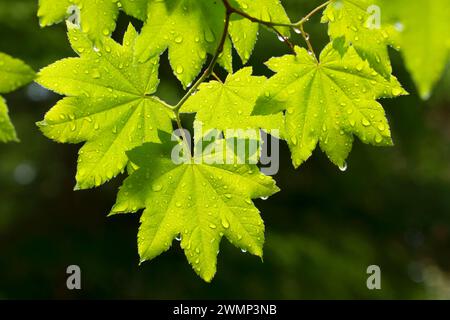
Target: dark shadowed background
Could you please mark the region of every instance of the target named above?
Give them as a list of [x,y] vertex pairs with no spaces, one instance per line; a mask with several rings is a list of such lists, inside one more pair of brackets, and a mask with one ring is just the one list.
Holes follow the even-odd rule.
[[[171,250],[151,262],[138,266],[136,239],[138,215],[106,217],[115,200],[115,195],[123,176],[96,190],[73,192],[77,151],[80,146],[60,145],[45,138],[34,125],[59,98],[34,84],[5,96],[22,143],[0,145],[0,298],[140,298],[166,298],[170,299],[193,298],[268,298],[272,299],[337,298],[450,298],[450,72],[446,73],[429,102],[420,100],[398,53],[391,50],[395,72],[411,95],[383,102],[392,126],[395,148],[377,148],[356,142],[348,162],[348,171],[342,172],[332,165],[320,151],[297,171],[292,168],[288,149],[283,143],[281,169],[276,178],[282,192],[266,201],[257,201],[267,227],[264,262],[237,249],[223,240],[218,265],[218,273],[212,284],[206,284],[194,274],[176,241]],[[0,50],[26,61],[37,70],[61,58],[74,55],[68,44],[63,24],[40,30],[36,16],[37,0],[0,0]],[[262,63],[270,57],[287,53],[286,47],[271,33],[263,31],[251,62],[257,74],[271,75]],[[165,54],[162,58],[160,96],[172,103],[181,97],[183,91],[171,72]],[[372,264],[380,265],[382,273],[382,291],[369,291],[366,287],[366,267]],[[82,291],[66,290],[66,267],[72,264],[80,265],[82,272]],[[326,29],[316,16],[307,26],[315,48],[323,47],[326,42]],[[297,19],[317,5],[317,1],[284,0],[291,17]],[[129,20],[122,15],[115,36],[119,40]],[[301,43],[296,34],[295,42]]]

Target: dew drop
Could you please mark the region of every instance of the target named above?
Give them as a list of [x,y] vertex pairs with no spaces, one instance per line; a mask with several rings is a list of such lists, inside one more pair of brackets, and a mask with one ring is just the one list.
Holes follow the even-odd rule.
[[162,186],[160,184],[156,184],[152,186],[152,189],[154,192],[158,192],[162,190]]
[[339,170],[343,172],[347,171],[348,167],[347,163],[345,161],[340,167],[339,165]]
[[227,229],[230,227],[228,220],[224,217],[223,216],[221,223],[224,228]]
[[375,142],[379,144],[380,143],[384,140],[383,139],[381,135],[376,135],[375,140]]
[[396,22],[394,26],[397,31],[399,32],[403,32],[404,30],[404,25],[400,22]]
[[177,74],[181,74],[185,71],[184,70],[183,66],[179,65],[180,66],[177,66],[176,70]]
[[370,121],[365,118],[363,118],[362,121],[362,125],[366,127],[370,126],[371,122],[370,124]]
[[94,70],[92,73],[92,77],[95,79],[99,79],[101,76],[99,71],[98,70]]
[[392,90],[392,94],[395,96],[397,96],[401,95],[402,91],[400,88],[395,88]]
[[293,145],[297,145],[298,142],[296,137],[294,136],[292,136],[291,139],[291,141]]

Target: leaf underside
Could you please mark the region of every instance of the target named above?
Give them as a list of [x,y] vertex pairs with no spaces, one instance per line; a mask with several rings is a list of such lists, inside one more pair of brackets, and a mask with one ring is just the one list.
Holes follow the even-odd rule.
[[394,77],[388,80],[381,76],[369,66],[368,62],[361,59],[354,48],[350,47],[343,57],[330,44],[322,51],[319,62],[304,49],[296,47],[297,56],[289,55],[279,58],[272,58],[267,64],[276,74],[267,82],[264,92],[258,100],[253,114],[272,114],[285,111],[286,121],[286,138],[292,153],[293,164],[297,167],[309,158],[317,145],[325,152],[332,162],[341,167],[345,166],[345,161],[351,149],[354,135],[358,136],[363,142],[380,146],[392,145],[388,122],[383,108],[375,99],[382,98],[395,97],[406,93]]
[[[141,224],[138,235],[138,247],[141,261],[151,260],[170,248],[174,239],[178,238],[189,262],[197,274],[207,282],[211,281],[216,271],[217,257],[221,240],[224,236],[237,247],[262,258],[262,249],[264,241],[264,224],[251,199],[270,196],[279,191],[273,179],[260,173],[257,167],[248,165],[205,164],[209,156],[218,159],[224,155],[219,152],[213,155],[201,155],[201,161],[195,158],[181,165],[174,164],[170,156],[170,150],[163,150],[165,146],[150,143],[129,152],[130,159],[138,169],[126,179],[119,192],[116,204],[112,210],[112,214],[134,212],[140,209],[145,209],[141,217]],[[224,140],[214,142],[220,146],[225,147]]]
[[153,96],[158,85],[158,57],[143,63],[138,62],[134,50],[137,34],[131,25],[124,37],[124,45],[120,45],[109,38],[104,39],[102,48],[95,49],[92,42],[78,29],[70,26],[69,35],[74,50],[78,52],[80,57],[61,60],[41,70],[37,81],[45,87],[67,97],[58,102],[56,106],[47,113],[44,120],[39,125],[43,133],[53,140],[64,143],[77,143],[86,142],[79,152],[76,189],[85,189],[100,185],[121,173],[129,162],[125,152],[146,142],[158,142],[158,130],[172,132],[171,113],[159,99]]
[[[224,132],[228,130],[251,129],[262,129],[268,132],[272,130],[284,131],[284,120],[282,115],[252,116],[253,108],[257,99],[263,90],[266,78],[262,76],[252,76],[252,68],[248,67],[242,69],[236,73],[229,75],[224,83],[213,81],[207,83],[203,83],[196,94],[190,97],[188,101],[184,104],[180,111],[184,113],[196,113],[196,120],[202,122],[205,130],[212,129],[216,129]],[[236,116],[239,117],[237,121]]]

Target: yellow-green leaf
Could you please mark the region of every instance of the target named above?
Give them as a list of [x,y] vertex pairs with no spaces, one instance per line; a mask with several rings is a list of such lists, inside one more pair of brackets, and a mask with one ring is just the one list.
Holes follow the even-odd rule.
[[137,34],[131,25],[124,37],[124,45],[119,44],[109,38],[105,38],[103,47],[98,48],[79,30],[69,26],[69,35],[74,49],[81,57],[61,60],[41,70],[37,81],[43,86],[67,97],[58,102],[56,106],[47,113],[44,120],[39,125],[44,134],[53,140],[64,143],[75,143],[86,142],[79,152],[77,179],[77,188],[82,189],[98,186],[118,175],[129,162],[125,152],[145,142],[159,142],[157,131],[162,130],[168,132],[172,130],[171,118],[172,113],[161,100],[153,96],[159,83],[158,74],[158,57],[143,63],[138,62],[134,50]]
[[[139,168],[124,183],[120,190],[116,204],[112,210],[112,214],[134,212],[140,209],[145,209],[141,217],[141,224],[138,235],[138,248],[142,262],[153,259],[170,248],[175,238],[181,241],[181,245],[189,262],[197,274],[209,283],[216,273],[217,259],[221,240],[224,236],[237,247],[259,257],[263,256],[264,224],[257,209],[251,199],[270,196],[279,191],[273,179],[260,173],[255,165],[242,165],[206,164],[195,157],[183,164],[177,165],[170,158],[171,153],[167,146],[155,144],[146,144],[128,153],[133,164]],[[224,140],[214,142],[222,146]]]
[[361,59],[354,48],[350,47],[343,57],[330,44],[322,51],[319,61],[312,55],[302,48],[296,47],[296,55],[287,55],[280,58],[273,58],[266,64],[276,73],[267,83],[265,91],[257,102],[254,114],[271,114],[285,111],[286,121],[286,135],[292,154],[293,163],[297,167],[309,158],[318,144],[328,156],[332,162],[341,167],[345,167],[345,161],[351,149],[354,135],[358,136],[363,142],[379,146],[384,146],[392,144],[389,126],[383,108],[375,99],[386,97],[395,97],[406,93],[402,88],[395,77],[388,80],[381,76],[369,66],[368,62]]

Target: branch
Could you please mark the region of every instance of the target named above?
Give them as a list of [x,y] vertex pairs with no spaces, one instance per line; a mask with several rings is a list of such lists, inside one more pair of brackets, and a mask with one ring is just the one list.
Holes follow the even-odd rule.
[[290,42],[288,38],[282,35],[275,27],[286,27],[294,29],[298,33],[302,35],[307,45],[310,52],[315,55],[313,48],[310,41],[309,36],[304,29],[304,24],[309,21],[312,16],[330,4],[332,0],[327,1],[314,9],[299,21],[296,23],[282,23],[266,21],[259,19],[248,14],[238,9],[233,7],[229,2],[229,0],[222,0],[228,12],[234,13],[243,17],[255,23],[258,23],[267,27],[271,29],[276,32],[279,38],[283,40],[290,48],[295,54],[294,45]]
[[294,45],[288,40],[290,39],[286,37],[277,30],[276,27],[281,27],[294,28],[294,25],[290,23],[282,23],[270,22],[259,19],[248,14],[238,9],[233,7],[229,2],[229,0],[222,0],[227,10],[231,14],[233,13],[241,16],[249,20],[249,21],[263,25],[274,31],[277,34],[278,38],[283,40],[295,54]]
[[229,2],[229,0],[223,0],[223,2],[227,9],[228,10],[232,13],[238,14],[239,15],[255,23],[258,23],[266,26],[270,28],[277,27],[285,27],[292,28],[296,25],[294,25],[290,23],[284,23],[270,22],[259,19],[255,17],[253,17],[248,14],[233,7]]
[[310,37],[308,33],[305,32],[303,24],[301,24],[298,30],[300,31],[300,33],[304,39],[307,45],[309,52],[312,53],[315,57],[315,53],[312,45],[310,41]]
[[329,5],[332,1],[330,0],[322,4],[314,9],[308,14],[298,22],[294,24],[293,25],[294,28],[300,27],[302,25],[306,22],[308,22],[312,16],[322,9]]

